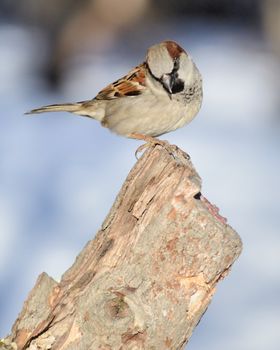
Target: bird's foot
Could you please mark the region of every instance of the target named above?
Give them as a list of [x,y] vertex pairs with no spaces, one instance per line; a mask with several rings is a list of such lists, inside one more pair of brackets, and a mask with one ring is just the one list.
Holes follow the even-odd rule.
[[[145,150],[149,148],[152,148],[158,145],[160,145],[164,148],[167,149],[173,146],[166,141],[163,141],[156,138],[151,138],[151,140],[145,140],[146,142],[138,147],[135,152],[135,156],[138,160],[138,154],[143,152]],[[170,154],[170,150],[168,150],[169,152]]]
[[174,156],[174,153],[178,152],[183,155],[184,158],[189,159],[190,159],[190,156],[186,153],[184,152],[175,145],[171,145],[168,141],[162,140],[157,139],[157,138],[145,135],[133,133],[129,136],[132,138],[145,141],[147,143],[145,143],[137,148],[135,152],[135,156],[138,160],[138,153],[142,153],[145,149],[159,145],[163,147],[168,153]]

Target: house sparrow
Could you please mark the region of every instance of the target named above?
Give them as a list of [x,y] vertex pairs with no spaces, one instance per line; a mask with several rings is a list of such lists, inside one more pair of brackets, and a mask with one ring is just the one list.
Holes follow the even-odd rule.
[[149,143],[156,144],[163,142],[153,138],[180,128],[190,122],[196,115],[201,107],[202,97],[202,79],[198,69],[190,56],[175,41],[164,41],[149,48],[144,62],[133,69],[124,77],[109,85],[98,93],[96,97],[90,100],[73,103],[57,104],[45,106],[31,110],[28,114],[50,112],[65,111],[92,118],[101,122],[102,126],[106,127],[115,133],[126,137],[144,140]]

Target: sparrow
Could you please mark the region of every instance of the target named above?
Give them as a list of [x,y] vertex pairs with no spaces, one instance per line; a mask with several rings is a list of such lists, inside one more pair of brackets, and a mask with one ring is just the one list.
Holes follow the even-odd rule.
[[109,129],[116,134],[135,139],[143,140],[150,144],[160,144],[166,142],[156,139],[156,137],[175,130],[182,127],[193,119],[199,111],[202,101],[202,79],[199,71],[189,54],[174,41],[164,41],[150,47],[147,52],[145,61],[130,71],[127,75],[104,88],[93,99],[74,103],[54,104],[45,106],[31,110],[25,114],[64,111],[91,118],[101,122],[102,126]]

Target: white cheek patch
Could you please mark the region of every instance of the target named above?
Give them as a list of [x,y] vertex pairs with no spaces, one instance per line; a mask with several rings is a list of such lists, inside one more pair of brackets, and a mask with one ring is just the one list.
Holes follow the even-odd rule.
[[170,73],[173,69],[173,62],[165,46],[160,45],[156,45],[151,47],[148,51],[147,57],[147,61],[149,68],[151,72],[155,77],[159,79],[161,78],[163,74],[167,74]]
[[183,54],[180,59],[180,66],[178,72],[178,78],[186,82],[191,81],[193,76],[194,70],[194,65],[192,59],[188,56]]

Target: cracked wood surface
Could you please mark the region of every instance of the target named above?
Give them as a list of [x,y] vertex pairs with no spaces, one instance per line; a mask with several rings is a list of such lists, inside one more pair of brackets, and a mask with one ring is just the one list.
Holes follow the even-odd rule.
[[210,302],[215,290],[217,282],[227,274],[231,266],[240,254],[242,245],[238,235],[219,214],[217,209],[201,193],[201,181],[192,164],[179,149],[171,155],[160,146],[147,150],[130,172],[111,210],[95,238],[87,243],[71,268],[63,275],[60,283],[56,282],[45,273],[41,274],[28,297],[8,339],[19,349],[37,350],[42,349],[65,350],[106,349],[182,349],[185,345]]

